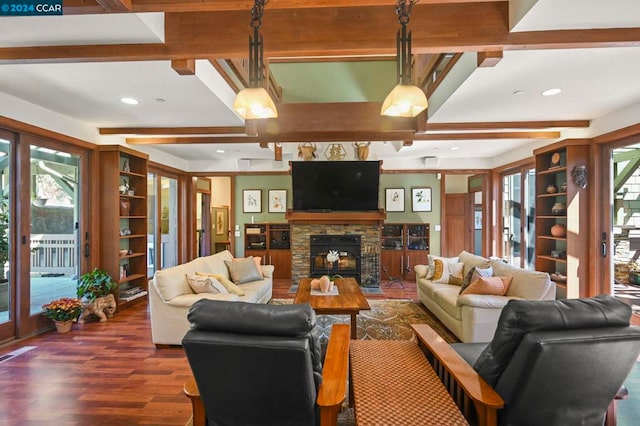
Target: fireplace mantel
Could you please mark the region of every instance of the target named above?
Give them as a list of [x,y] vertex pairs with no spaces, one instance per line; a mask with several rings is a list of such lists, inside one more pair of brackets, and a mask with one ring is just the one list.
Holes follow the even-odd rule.
[[386,214],[383,210],[373,211],[346,211],[324,212],[302,212],[289,209],[285,216],[288,222],[292,224],[382,224],[386,218]]

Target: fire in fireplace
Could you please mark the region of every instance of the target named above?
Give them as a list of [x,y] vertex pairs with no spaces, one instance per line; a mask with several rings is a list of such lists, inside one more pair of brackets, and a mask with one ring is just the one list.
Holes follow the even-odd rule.
[[[310,277],[317,277],[328,274],[333,275],[339,274],[343,277],[354,277],[360,284],[361,276],[361,239],[360,235],[310,235]],[[338,252],[339,260],[332,265],[327,259],[327,255],[330,250]]]

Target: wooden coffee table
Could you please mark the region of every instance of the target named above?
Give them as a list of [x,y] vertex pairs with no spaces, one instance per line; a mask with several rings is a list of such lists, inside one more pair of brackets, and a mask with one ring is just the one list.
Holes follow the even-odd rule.
[[334,284],[338,289],[338,295],[311,295],[311,278],[302,278],[300,282],[295,296],[294,303],[299,304],[309,303],[318,315],[333,314],[345,314],[350,315],[351,335],[352,340],[357,338],[357,330],[356,317],[360,310],[369,310],[370,307],[357,282],[354,278],[337,279]]

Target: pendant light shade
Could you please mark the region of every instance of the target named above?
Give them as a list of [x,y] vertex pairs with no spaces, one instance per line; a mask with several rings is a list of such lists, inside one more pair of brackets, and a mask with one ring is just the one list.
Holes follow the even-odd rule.
[[262,78],[264,73],[263,50],[263,39],[259,31],[262,24],[262,17],[267,0],[255,0],[251,13],[252,17],[251,22],[251,26],[253,29],[253,37],[249,36],[249,87],[242,90],[236,96],[233,107],[237,114],[244,119],[254,119],[277,118],[277,109],[273,101],[266,90],[262,85]]
[[411,43],[411,32],[407,32],[406,27],[409,21],[412,6],[419,0],[398,0],[396,10],[401,27],[397,34],[396,40],[397,46],[397,55],[396,59],[397,71],[397,79],[398,83],[387,96],[384,101],[381,110],[381,115],[385,116],[400,117],[415,117],[427,108],[428,104],[426,96],[422,89],[412,84],[411,70],[412,66]]
[[398,84],[392,90],[385,99],[382,106],[381,115],[399,117],[414,117],[426,109],[428,106],[427,98],[423,90],[416,86],[412,85]]
[[265,89],[261,87],[252,87],[241,90],[236,96],[233,107],[236,112],[244,119],[253,119],[276,118],[278,117],[277,109],[273,101]]

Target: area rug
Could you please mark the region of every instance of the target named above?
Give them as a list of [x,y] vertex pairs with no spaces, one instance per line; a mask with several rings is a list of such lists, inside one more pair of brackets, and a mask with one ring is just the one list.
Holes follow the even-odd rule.
[[[416,340],[415,336],[409,324],[428,324],[446,341],[450,343],[459,341],[443,324],[418,301],[393,299],[395,300],[368,300],[371,310],[361,311],[357,318],[357,338],[364,340],[370,339],[375,340]],[[332,325],[338,323],[348,324],[350,320],[349,315],[319,315],[317,321],[323,332],[322,340],[327,341]],[[293,299],[273,299],[268,303],[277,304],[291,304]]]

